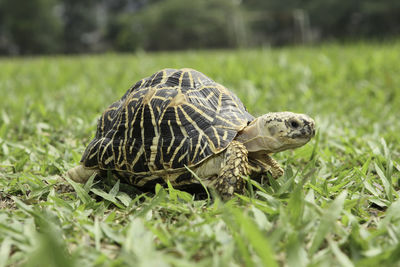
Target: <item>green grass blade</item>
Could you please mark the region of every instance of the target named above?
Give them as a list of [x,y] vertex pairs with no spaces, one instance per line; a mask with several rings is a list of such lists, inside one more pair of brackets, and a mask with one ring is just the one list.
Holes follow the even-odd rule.
[[94,221],[94,227],[93,231],[95,240],[95,246],[97,250],[100,250],[101,246],[101,242],[102,234],[99,222],[99,219],[96,217]]
[[117,195],[119,191],[120,180],[117,180],[117,181],[114,185],[112,189],[110,190],[109,194],[113,197],[115,198]]
[[0,267],[3,267],[7,266],[7,262],[10,255],[12,243],[10,238],[5,238],[2,242],[0,248]]
[[309,250],[309,255],[313,255],[318,249],[328,233],[331,230],[338,219],[343,208],[344,201],[346,198],[348,192],[344,191],[331,203],[325,208],[321,216],[321,220],[314,237],[311,246]]
[[329,245],[333,253],[337,259],[341,266],[346,267],[353,267],[354,265],[347,255],[339,249],[337,243],[330,238],[327,238]]
[[202,179],[199,178],[189,167],[185,166],[185,167],[193,176],[196,180],[198,180],[201,185],[205,191],[207,195],[207,200],[210,201],[211,197],[210,198],[210,194],[207,187],[202,180]]
[[375,163],[374,162],[375,169],[379,177],[380,178],[385,190],[386,195],[389,201],[392,202],[393,200],[392,188],[391,181],[390,177],[386,177],[386,176],[379,166]]
[[84,189],[82,185],[73,181],[69,178],[68,177],[64,177],[72,187],[73,187],[82,203],[86,204],[86,205],[92,202],[93,202],[93,200],[89,195]]
[[306,266],[307,266],[309,260],[306,253],[305,249],[302,245],[302,240],[299,239],[299,234],[298,232],[295,232],[291,233],[288,239],[287,247],[286,252],[287,250],[287,263],[289,267]]
[[289,200],[287,208],[288,209],[287,211],[290,216],[291,223],[296,227],[300,225],[301,223],[304,210],[304,203],[303,188],[302,184],[298,184],[292,193]]
[[270,245],[267,240],[254,222],[248,217],[244,215],[244,213],[237,209],[231,208],[229,212],[231,213],[234,219],[238,226],[240,226],[240,230],[243,234],[242,238],[245,237],[260,259],[264,266],[269,266],[273,267],[278,265],[274,257],[273,251]]
[[90,191],[106,200],[110,201],[112,203],[117,206],[117,207],[122,209],[124,208],[112,194],[104,192],[103,190],[96,188],[91,188],[91,190]]

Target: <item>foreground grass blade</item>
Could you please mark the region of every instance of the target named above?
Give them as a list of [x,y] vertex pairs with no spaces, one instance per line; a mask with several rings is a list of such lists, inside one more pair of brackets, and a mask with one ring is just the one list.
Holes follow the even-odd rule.
[[[231,207],[229,210],[229,215],[227,213],[225,222],[233,227],[234,231],[239,231],[242,233],[241,238],[247,240],[251,247],[255,251],[257,255],[261,260],[264,266],[269,266],[273,267],[278,265],[274,257],[273,251],[270,245],[267,240],[263,237],[263,233],[258,229],[257,224],[253,221],[241,211],[237,209]],[[236,238],[236,241],[239,242],[240,251],[242,252],[246,262],[250,264],[250,254],[248,254],[243,243]],[[234,221],[229,221],[233,218]]]
[[7,261],[9,257],[11,249],[12,244],[10,238],[7,238],[3,240],[1,245],[0,248],[0,267],[4,267],[7,266]]
[[68,177],[64,177],[68,182],[73,187],[81,201],[85,204],[88,204],[92,202],[93,200],[85,190],[82,185],[73,181],[69,178]]
[[315,253],[319,247],[338,219],[343,208],[343,205],[347,195],[347,191],[343,191],[335,200],[326,207],[321,215],[321,220],[316,232],[310,248],[309,253],[311,255]]

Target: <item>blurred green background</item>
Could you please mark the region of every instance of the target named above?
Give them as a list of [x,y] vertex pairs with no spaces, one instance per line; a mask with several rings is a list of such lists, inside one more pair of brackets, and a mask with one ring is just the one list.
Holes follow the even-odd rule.
[[76,53],[123,52],[215,48],[235,48],[269,46],[278,46],[292,44],[306,44],[333,41],[346,42],[350,41],[391,39],[400,33],[400,0],[329,0],[325,1],[317,0],[193,0],[31,0],[0,0],[0,55],[52,54],[57,53]]

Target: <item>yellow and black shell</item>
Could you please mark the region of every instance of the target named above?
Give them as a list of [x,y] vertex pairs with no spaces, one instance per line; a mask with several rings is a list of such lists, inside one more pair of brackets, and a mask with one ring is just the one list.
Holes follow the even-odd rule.
[[224,150],[240,131],[255,118],[248,112],[236,95],[223,86],[215,82],[203,74],[193,69],[164,69],[147,78],[141,80],[125,93],[121,99],[108,107],[99,119],[95,138],[90,142],[83,155],[81,162],[85,167],[128,173],[141,176],[151,176],[200,164],[206,159]]

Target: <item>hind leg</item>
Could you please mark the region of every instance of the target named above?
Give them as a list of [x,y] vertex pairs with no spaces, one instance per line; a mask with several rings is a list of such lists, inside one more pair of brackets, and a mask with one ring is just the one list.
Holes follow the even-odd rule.
[[246,181],[241,177],[249,175],[248,151],[243,144],[237,141],[232,141],[225,152],[223,164],[222,168],[214,184],[215,189],[223,199],[228,199],[234,196],[234,193],[242,194],[244,192],[245,186]]
[[97,172],[96,170],[91,169],[87,168],[82,165],[79,165],[67,171],[66,176],[67,176],[74,181],[80,183],[85,183],[93,174]]

